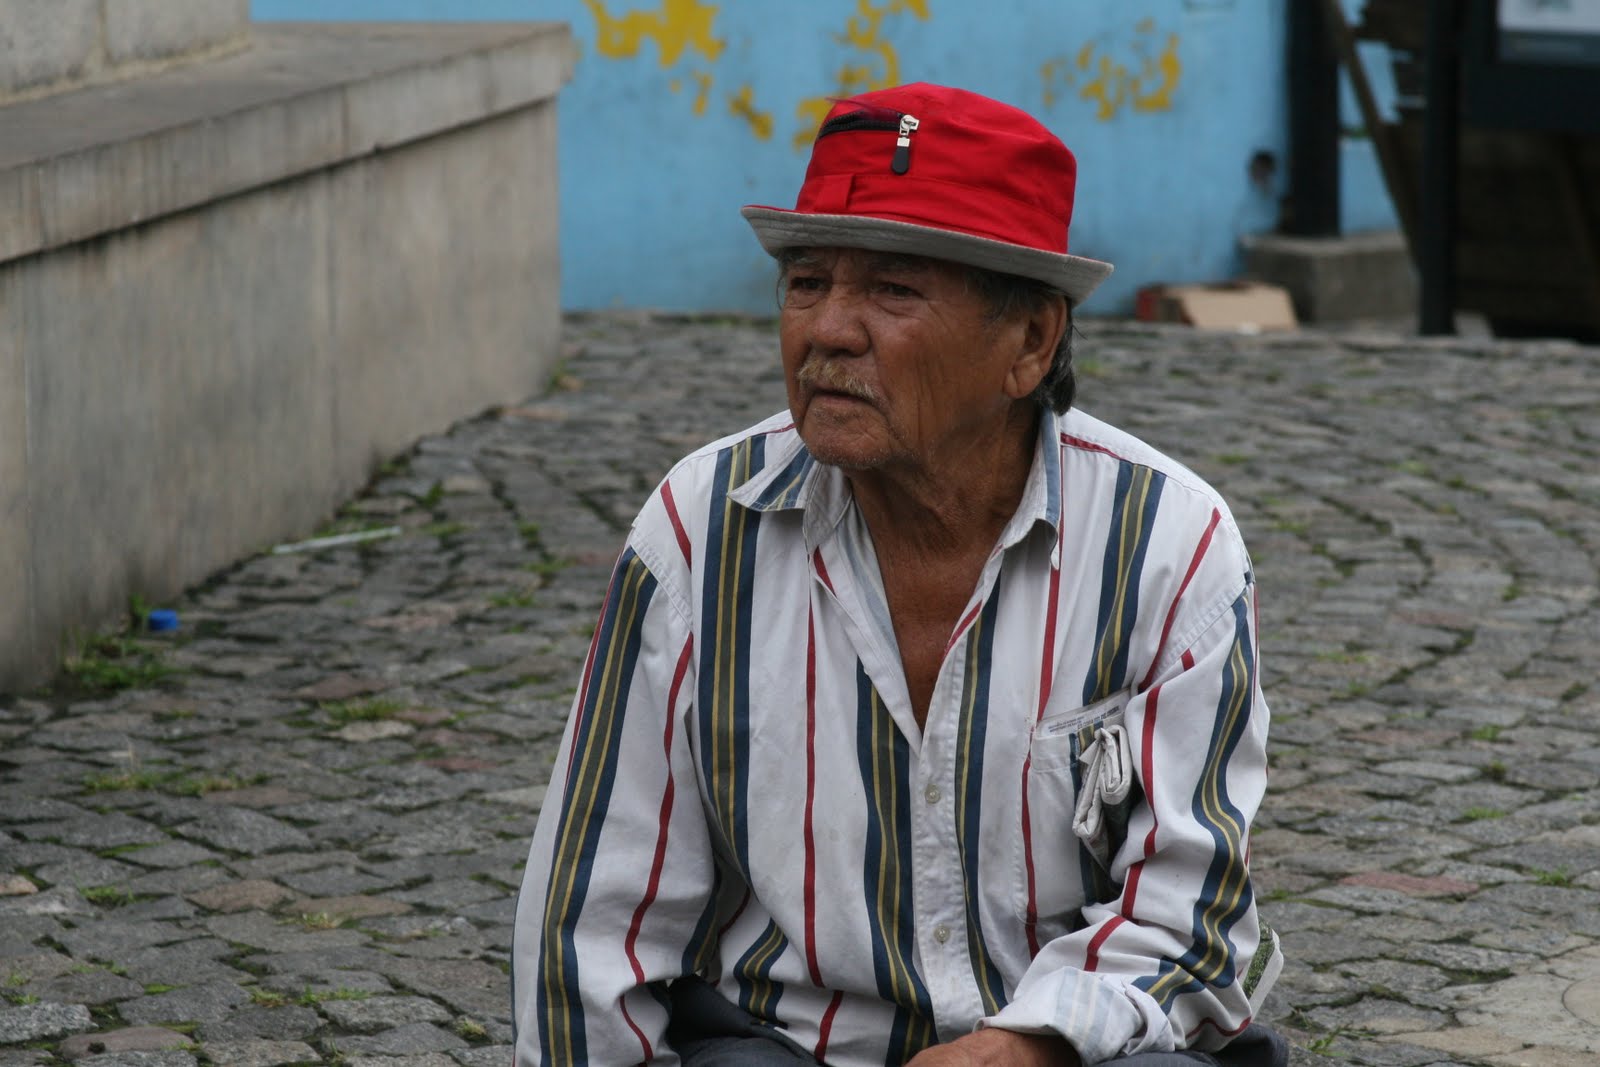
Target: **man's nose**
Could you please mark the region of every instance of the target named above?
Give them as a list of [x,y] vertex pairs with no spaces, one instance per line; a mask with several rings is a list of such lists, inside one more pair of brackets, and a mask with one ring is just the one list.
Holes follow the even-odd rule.
[[808,334],[812,349],[820,354],[833,355],[859,355],[865,352],[870,343],[864,317],[864,295],[856,286],[835,284],[828,287],[811,310]]

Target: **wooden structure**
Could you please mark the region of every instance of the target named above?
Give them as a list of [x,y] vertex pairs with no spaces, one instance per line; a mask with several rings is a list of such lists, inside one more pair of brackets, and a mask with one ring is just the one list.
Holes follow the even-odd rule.
[[[1458,97],[1444,102],[1453,175],[1425,183],[1426,109],[1437,87],[1472,78],[1471,64],[1461,64],[1461,39],[1447,40],[1453,71],[1428,71],[1430,4],[1412,0],[1368,0],[1357,26],[1346,23],[1337,0],[1325,0],[1324,7],[1341,61],[1346,66],[1412,254],[1423,270],[1425,289],[1428,275],[1426,220],[1430,197],[1454,198],[1456,207],[1444,230],[1453,259],[1454,307],[1484,313],[1498,333],[1510,335],[1553,334],[1600,340],[1600,137],[1551,130],[1489,129],[1461,119]],[[1398,95],[1397,120],[1387,122],[1380,114],[1354,42],[1358,39],[1381,41],[1390,49]]]

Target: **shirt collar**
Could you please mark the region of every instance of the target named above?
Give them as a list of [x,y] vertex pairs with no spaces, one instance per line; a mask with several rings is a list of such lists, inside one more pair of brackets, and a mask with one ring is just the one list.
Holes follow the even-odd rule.
[[[777,441],[769,443],[769,460],[762,470],[729,494],[729,499],[755,512],[797,510],[803,513],[803,534],[808,551],[815,549],[836,526],[853,499],[848,481],[838,468],[816,462],[794,429]],[[1039,522],[1058,533],[1061,513],[1061,470],[1058,416],[1047,409],[1041,415],[1033,460],[1017,510],[1002,531],[998,547],[1003,550],[1021,541]]]

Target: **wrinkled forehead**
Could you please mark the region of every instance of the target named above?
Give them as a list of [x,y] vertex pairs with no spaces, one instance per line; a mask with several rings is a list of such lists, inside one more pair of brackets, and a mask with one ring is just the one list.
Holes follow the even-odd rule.
[[799,270],[834,269],[842,265],[875,273],[916,274],[964,273],[966,268],[950,261],[916,255],[843,247],[811,247],[801,246],[781,250],[776,256],[781,270],[786,274]]

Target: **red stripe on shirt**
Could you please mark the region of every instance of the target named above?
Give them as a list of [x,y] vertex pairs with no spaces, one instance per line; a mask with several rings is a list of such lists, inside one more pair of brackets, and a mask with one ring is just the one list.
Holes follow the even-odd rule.
[[[1051,571],[1045,622],[1036,722],[1042,719],[1048,704],[1053,686],[1054,666],[1053,662],[1060,582],[1060,556],[1065,527],[1064,523],[1058,533],[1057,557]],[[1037,956],[1040,946],[1036,933],[1037,917],[1037,901],[1031,843],[1031,822],[1028,799],[1028,786],[1031,767],[1031,753],[1025,760],[1022,771],[1022,835],[1027,897],[1025,929],[1031,956]]]
[[[658,836],[651,869],[645,892],[636,909],[625,942],[625,952],[634,972],[636,981],[642,984],[646,981],[645,974],[635,950],[645,914],[658,895],[667,845],[669,823],[674,801],[675,785],[671,772],[672,743],[679,692],[691,659],[693,641],[692,637],[686,641],[679,658],[669,692],[663,742],[668,775],[658,818]],[[646,1060],[650,1059],[647,1045]]]
[[820,1062],[824,1061],[834,1018],[842,1003],[842,992],[836,990],[820,1022],[819,1041],[813,1052],[814,1058]]
[[944,651],[946,657],[960,640],[965,631],[981,611],[984,605],[981,601],[975,604],[965,617],[958,623]]
[[832,594],[835,592],[820,551],[820,547],[813,552],[813,562],[814,568],[824,584]]
[[1188,568],[1169,608],[1161,633],[1156,653],[1151,660],[1150,670],[1140,685],[1141,690],[1148,688],[1163,657],[1173,624],[1184,593],[1198,569],[1209,547],[1215,530],[1220,522],[1221,514],[1219,510],[1213,509],[1210,521],[1195,550]]
[[646,1036],[632,1018],[627,1008],[625,998],[619,998],[618,1003],[624,1019],[629,1027],[639,1040],[643,1051],[643,1062],[648,1063],[653,1057],[653,1051],[651,1045]]
[[814,632],[814,610],[808,614],[806,660],[806,794],[803,824],[804,854],[804,904],[805,950],[807,964],[812,983],[820,988],[822,984],[816,949],[815,853],[814,837],[815,757],[815,720],[816,664]]
[[1213,1019],[1207,1018],[1186,1034],[1185,1044],[1192,1044],[1194,1040],[1202,1030],[1209,1028],[1226,1038],[1236,1037],[1246,1029],[1254,1019],[1250,1016],[1246,1016],[1239,1026],[1233,1029],[1225,1029]]
[[1120,460],[1124,458],[1104,446],[1062,432],[1060,436],[1061,442],[1073,448],[1104,454]]
[[1031,957],[1036,957],[1041,949],[1036,930],[1038,917],[1034,867],[1032,859],[1031,838],[1031,823],[1028,800],[1028,781],[1031,764],[1031,755],[1024,760],[1022,772],[1022,835],[1026,881],[1027,903],[1024,927]]
[[1113,931],[1126,921],[1120,916],[1111,917],[1095,935],[1087,947],[1084,967],[1085,971],[1095,971],[1099,964],[1099,950]]
[[676,507],[674,499],[669,482],[663,482],[662,487],[662,499],[672,527],[685,561],[692,564],[691,553],[691,544]]

